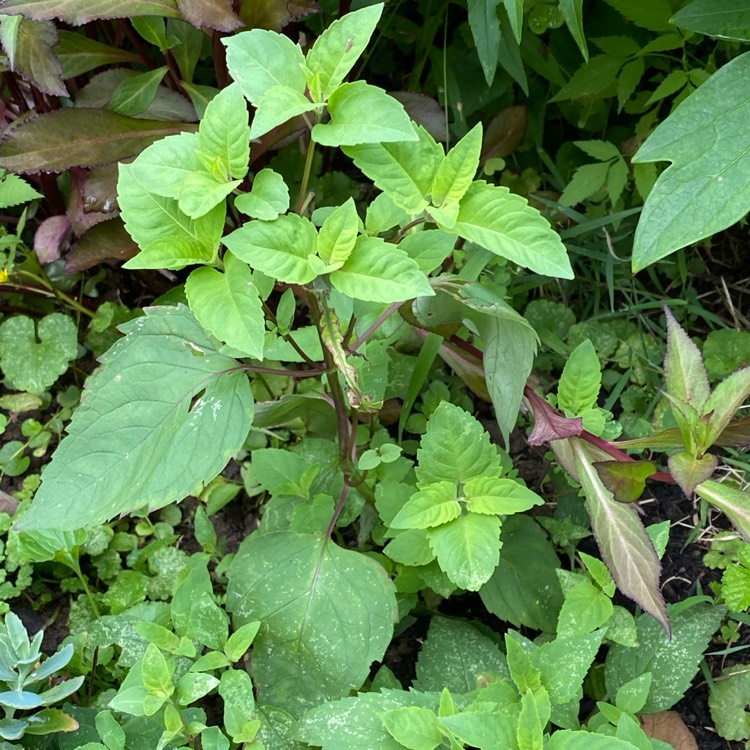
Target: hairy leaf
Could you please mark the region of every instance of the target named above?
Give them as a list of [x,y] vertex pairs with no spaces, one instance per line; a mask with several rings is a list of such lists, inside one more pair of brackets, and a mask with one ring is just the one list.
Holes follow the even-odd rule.
[[710,479],[698,485],[695,489],[697,495],[721,510],[729,519],[745,540],[750,544],[750,494],[739,490],[725,483],[721,483]]
[[129,18],[150,15],[179,18],[176,0],[87,0],[83,2],[79,0],[3,0],[2,13],[10,15],[20,14],[36,20],[50,20],[57,19],[73,25],[81,25],[99,19]]
[[247,378],[233,360],[218,353],[186,306],[146,308],[146,315],[122,326],[126,335],[102,357],[102,367],[89,379],[81,406],[75,412],[67,433],[44,473],[41,486],[30,509],[18,525],[23,529],[46,528],[71,529],[105,522],[118,515],[147,505],[155,509],[184,498],[215,477],[245,441],[252,416],[252,396]]
[[256,619],[263,623],[254,643],[253,672],[265,701],[298,716],[301,712],[322,702],[344,696],[364,682],[373,661],[382,657],[391,638],[396,614],[395,588],[382,568],[375,560],[357,552],[340,548],[324,536],[284,531],[252,535],[245,539],[230,567],[227,606],[241,624]]
[[68,92],[62,80],[62,68],[59,58],[52,48],[58,43],[58,31],[51,21],[37,21],[21,18],[15,30],[14,42],[11,46],[6,38],[7,17],[1,25],[3,46],[6,51],[11,69],[44,93],[54,96],[68,97]]
[[710,392],[710,388],[706,371],[700,351],[674,317],[670,310],[664,307],[667,320],[668,334],[667,350],[665,360],[665,376],[667,392],[673,397],[692,406],[698,411],[702,411]]

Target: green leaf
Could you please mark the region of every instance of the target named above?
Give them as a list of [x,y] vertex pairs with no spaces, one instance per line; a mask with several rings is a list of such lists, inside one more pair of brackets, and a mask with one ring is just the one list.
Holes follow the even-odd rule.
[[574,206],[586,200],[604,187],[610,170],[609,162],[588,164],[578,168],[560,197],[560,203],[567,206]]
[[225,208],[222,203],[198,219],[192,219],[181,211],[176,200],[151,193],[141,187],[132,176],[132,165],[119,164],[118,201],[128,233],[143,251],[125,264],[126,268],[167,268],[178,269],[191,264],[201,264],[211,262],[218,248],[225,217]]
[[152,695],[167,697],[174,691],[171,678],[171,671],[165,658],[158,647],[153,644],[149,644],[142,659],[141,668],[142,679],[144,688]]
[[718,464],[718,457],[712,454],[704,454],[701,458],[697,458],[694,454],[688,451],[681,451],[669,456],[668,463],[670,473],[687,497],[692,496],[696,486],[712,476]]
[[670,23],[678,27],[716,38],[737,41],[750,41],[750,8],[741,0],[724,0],[720,5],[710,0],[694,0],[681,8],[670,20]]
[[348,258],[342,267],[330,275],[331,282],[336,289],[352,298],[367,301],[386,303],[398,302],[421,296],[430,296],[435,295],[426,277],[419,269],[416,263],[397,247],[379,238],[359,236]]
[[649,671],[620,686],[617,692],[615,699],[615,704],[619,709],[633,713],[641,712],[646,702],[652,681],[652,675]]
[[564,245],[545,219],[521,197],[511,193],[507,188],[478,181],[473,183],[462,200],[456,224],[450,230],[458,235],[518,264],[544,275],[570,279],[573,275]]
[[516,734],[514,724],[507,716],[496,713],[489,713],[467,710],[467,711],[449,716],[441,717],[440,721],[443,726],[448,728],[457,738],[467,746],[485,748],[492,748],[496,750],[513,750],[517,747]]
[[191,308],[201,325],[219,339],[247,356],[262,360],[265,334],[265,320],[257,289],[254,284],[252,273],[246,264],[227,251],[224,257],[224,274],[213,268],[204,267],[193,270],[185,285],[185,292]]
[[692,406],[698,411],[702,411],[710,392],[708,378],[701,354],[697,347],[678,323],[669,309],[665,307],[668,336],[665,363],[665,377],[667,393],[676,399]]
[[359,229],[359,219],[353,198],[349,198],[345,203],[333,210],[325,220],[318,233],[317,246],[317,253],[326,264],[333,265],[346,262],[354,249]]
[[230,669],[223,672],[219,686],[219,692],[224,702],[224,726],[226,730],[233,739],[242,733],[244,727],[253,717],[255,704],[252,680],[245,670]]
[[605,735],[579,730],[557,730],[551,737],[545,750],[634,750],[634,745],[630,742]]
[[670,708],[681,699],[698,670],[699,663],[712,636],[719,626],[725,613],[725,608],[711,604],[698,603],[675,612],[670,610],[670,618],[672,625],[672,638],[668,638],[658,622],[644,614],[636,617],[638,647],[626,647],[616,644],[610,647],[605,664],[605,677],[607,690],[610,695],[615,695],[620,687],[648,671],[653,675],[647,701],[643,707],[643,713],[656,713]]
[[383,3],[377,3],[347,14],[336,20],[318,37],[306,58],[306,70],[308,87],[317,101],[327,100],[340,85],[368,44],[383,11]]
[[18,176],[11,173],[3,172],[0,175],[0,208],[12,207],[42,197],[40,193],[25,181]]
[[436,558],[430,548],[427,536],[423,529],[409,529],[397,534],[387,545],[383,551],[388,557],[404,565],[415,566],[427,565]]
[[315,254],[317,239],[316,229],[309,220],[295,214],[281,215],[273,221],[254,221],[247,223],[221,240],[235,256],[249,264],[252,268],[260,271],[277,280],[295,284],[307,284],[317,275],[310,265],[308,257]]
[[252,535],[243,542],[228,571],[229,580],[227,606],[240,624],[257,619],[263,623],[254,643],[253,654],[254,678],[269,703],[299,715],[304,709],[347,694],[364,682],[373,661],[382,657],[391,638],[396,614],[395,589],[382,567],[370,557],[341,548],[323,536],[282,531]]
[[[323,146],[354,146],[365,144],[388,142],[417,141],[417,137],[414,132],[411,122],[401,103],[381,89],[361,81],[342,84],[335,90],[328,101],[329,123],[314,125],[311,134],[313,140]],[[372,117],[372,112],[377,112],[377,118]]]
[[[671,165],[660,176],[646,200],[635,235],[632,262],[634,271],[641,270],[681,248],[714,234],[738,221],[750,209],[750,187],[744,177],[750,159],[742,140],[750,104],[750,53],[744,53],[724,66],[707,82],[689,96],[656,128],[633,158],[633,162],[671,161]],[[706,131],[714,134],[710,140],[705,140]]]
[[709,693],[708,702],[713,720],[717,731],[721,737],[727,740],[742,741],[750,738],[750,714],[747,709],[750,699],[750,675],[745,664],[741,664],[726,669],[715,682],[713,688]]
[[697,495],[721,510],[730,520],[746,541],[750,544],[750,494],[741,491],[728,484],[708,479],[694,488]]
[[189,174],[183,183],[178,202],[179,209],[192,219],[197,219],[202,217],[212,209],[224,203],[226,197],[241,184],[241,180],[236,180],[228,182],[219,180],[207,172],[202,171]]
[[560,0],[559,5],[567,26],[581,53],[585,61],[588,62],[589,56],[583,24],[582,8],[583,0]]
[[430,192],[436,172],[444,156],[443,149],[422,126],[413,125],[413,130],[417,137],[418,143],[408,142],[364,145],[343,148],[344,153],[351,158],[360,170],[399,207],[411,215],[420,214],[428,205],[427,197]]
[[248,650],[258,632],[261,623],[257,621],[244,624],[230,635],[225,645],[224,650],[227,656],[233,663],[239,660]]
[[58,19],[72,25],[77,26],[99,19],[130,18],[128,17],[155,15],[176,18],[180,17],[175,0],[88,0],[84,4],[78,0],[4,0],[3,13],[14,15],[20,13],[37,20],[47,20]]
[[235,207],[243,213],[254,218],[268,221],[273,220],[288,210],[290,201],[288,188],[282,176],[270,168],[266,168],[257,173],[253,179],[251,192],[240,195],[235,199]]
[[481,123],[478,123],[454,146],[440,163],[431,187],[432,202],[435,206],[439,206],[462,199],[471,185],[479,165],[483,132]]
[[442,735],[438,719],[434,712],[428,709],[416,706],[405,706],[381,713],[381,717],[384,726],[391,736],[402,746],[411,750],[433,750],[442,743]]
[[117,63],[122,63],[128,65],[139,62],[140,58],[134,53],[108,45],[90,38],[81,33],[77,33],[70,31],[62,30],[58,32],[59,38],[55,51],[62,65],[62,78],[67,79],[81,75],[101,66]]
[[453,235],[438,229],[416,231],[406,235],[397,246],[415,261],[422,272],[428,274],[434,271],[441,266],[443,262],[452,252],[457,238]]
[[544,500],[535,493],[516,481],[507,478],[483,477],[475,477],[466,481],[464,485],[464,492],[467,509],[474,513],[496,515],[509,515],[527,510],[534,506],[544,504]]
[[171,607],[171,614],[176,634],[196,641],[216,651],[221,651],[225,646],[228,636],[228,627],[227,618],[223,610],[215,603],[211,579],[206,564],[205,556],[195,555],[190,560],[188,571],[175,587]]
[[191,124],[133,118],[108,110],[101,109],[68,107],[29,119],[6,135],[0,147],[0,167],[18,172],[31,173],[42,171],[60,172],[78,166],[95,166],[133,158],[155,141],[170,135],[196,128]]
[[611,599],[597,587],[587,581],[582,581],[567,592],[559,615],[557,631],[559,637],[586,635],[606,624],[613,614],[613,607]]
[[491,86],[494,80],[497,67],[501,42],[501,33],[497,10],[500,0],[468,0],[468,19],[487,86]]
[[194,133],[182,133],[182,134],[163,139],[146,148],[133,162],[129,168],[132,178],[145,190],[160,196],[178,199],[183,189],[184,183],[191,175],[206,171],[198,155],[199,143],[199,135]]
[[445,572],[453,583],[467,590],[476,591],[489,580],[499,561],[500,539],[499,541],[500,519],[495,516],[483,516],[471,513],[445,524],[429,530],[428,535],[430,546],[436,556],[441,569]]
[[454,694],[471,693],[493,679],[509,679],[509,673],[505,658],[498,644],[464,620],[436,616],[431,619],[427,637],[419,653],[416,668],[416,680],[413,687],[418,690],[437,692],[446,688]]
[[456,485],[452,482],[443,481],[428,485],[420,491],[416,492],[391,521],[390,526],[396,529],[424,529],[438,526],[458,518],[461,514],[461,507],[456,496]]
[[134,116],[143,112],[153,102],[160,84],[168,70],[166,65],[151,71],[126,78],[118,85],[113,94],[108,106],[115,111],[123,115]]
[[156,509],[198,491],[201,485],[214,478],[246,439],[252,416],[252,396],[247,378],[230,358],[219,354],[185,306],[146,308],[146,315],[121,326],[125,336],[101,358],[102,366],[88,381],[83,402],[76,410],[65,437],[47,467],[31,508],[18,524],[23,529],[46,528],[69,529],[103,523],[116,516],[147,505]]
[[52,313],[35,322],[31,317],[18,315],[7,318],[0,325],[0,369],[17,390],[27,391],[33,394],[41,394],[57,380],[68,368],[70,362],[76,358],[78,347],[76,326],[70,318],[61,313]]
[[218,686],[219,680],[215,677],[206,673],[190,672],[181,677],[177,682],[175,686],[175,698],[178,705],[185,706],[189,705],[201,699]]
[[266,93],[258,105],[251,125],[250,138],[256,139],[291,119],[314,109],[319,106],[312,102],[302,93],[285,86],[275,86]]
[[565,365],[558,387],[558,401],[559,405],[569,417],[578,416],[584,411],[596,405],[601,385],[601,366],[594,345],[590,339],[584,339],[570,355]]
[[718,384],[705,403],[704,414],[710,414],[704,448],[710,446],[716,441],[740,408],[750,395],[750,367],[746,367],[734,373]]
[[226,171],[226,175],[220,175],[225,179],[233,178],[240,180],[247,174],[250,149],[247,103],[238,84],[231,84],[218,93],[208,104],[199,128],[198,140],[201,153],[210,160],[217,159]]

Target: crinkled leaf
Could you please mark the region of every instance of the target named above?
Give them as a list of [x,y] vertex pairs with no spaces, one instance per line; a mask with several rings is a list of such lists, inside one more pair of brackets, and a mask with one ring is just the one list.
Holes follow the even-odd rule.
[[16,389],[39,394],[54,383],[68,368],[69,364],[77,355],[77,327],[69,317],[60,313],[51,313],[37,322],[28,316],[18,315],[6,318],[0,326],[0,369]]
[[44,472],[42,484],[30,509],[18,524],[24,529],[45,528],[69,529],[103,523],[120,514],[148,505],[154,509],[184,498],[215,477],[246,439],[252,416],[252,396],[247,378],[232,359],[218,353],[186,306],[147,308],[145,315],[122,326],[125,335],[102,359],[102,367],[89,379],[81,406],[76,410],[65,437]]
[[381,566],[373,559],[354,551],[340,548],[324,536],[283,531],[251,535],[242,544],[228,571],[229,582],[227,606],[239,623],[260,619],[263,625],[254,642],[253,674],[266,701],[298,715],[307,708],[346,695],[364,682],[373,661],[382,657],[391,638],[397,612],[394,586]]
[[[712,235],[733,224],[746,214],[750,205],[750,186],[745,178],[749,157],[743,136],[750,107],[750,53],[745,53],[729,62],[682,102],[667,119],[661,122],[632,159],[637,162],[671,161],[671,165],[661,174],[646,200],[635,235],[632,260],[633,270],[638,272],[678,249]],[[713,135],[708,139],[704,136],[708,131]]]
[[750,494],[742,491],[727,484],[708,479],[697,486],[695,490],[697,495],[721,510],[729,519],[745,540],[750,544]]
[[257,173],[253,179],[251,192],[242,194],[235,199],[235,207],[244,214],[259,219],[268,221],[273,220],[288,210],[290,201],[289,190],[282,176],[270,168],[266,168]]
[[461,515],[461,507],[456,496],[456,486],[454,482],[443,481],[428,485],[413,495],[391,521],[390,526],[396,529],[424,529],[441,525],[457,518]]
[[29,119],[7,132],[0,146],[0,167],[28,173],[43,171],[60,172],[76,166],[95,166],[134,157],[154,141],[182,131],[196,129],[192,124],[133,118],[106,109],[64,108],[53,112]]
[[210,160],[218,159],[220,164],[225,168],[228,174],[219,175],[225,179],[243,179],[247,173],[250,149],[249,144],[249,131],[247,105],[239,85],[233,83],[218,93],[208,104],[201,122],[198,135],[199,147],[202,155]]
[[247,265],[228,252],[224,258],[224,273],[207,266],[193,270],[184,287],[190,306],[199,322],[216,337],[235,349],[257,359],[263,359],[265,321],[259,296],[253,281],[252,273]]
[[466,134],[448,153],[438,167],[431,189],[432,201],[435,206],[441,206],[445,203],[461,200],[471,185],[479,165],[480,154],[482,146],[482,127],[480,122]]
[[593,344],[590,339],[584,339],[570,355],[565,365],[558,387],[558,404],[570,416],[577,416],[587,409],[593,407],[596,403],[601,385],[601,366]]
[[232,0],[177,0],[178,8],[181,14],[189,23],[198,28],[208,28],[223,32],[231,32],[242,26],[244,22],[232,11]]
[[57,19],[73,25],[81,25],[99,19],[127,18],[152,15],[176,18],[180,17],[175,0],[87,0],[83,2],[79,0],[5,0],[2,9],[3,13],[12,15],[19,14],[38,20],[48,20]]
[[58,32],[59,40],[55,50],[62,64],[62,75],[65,79],[81,75],[98,67],[114,63],[130,64],[139,62],[140,58],[132,52],[108,45],[90,38],[81,33],[62,30]]

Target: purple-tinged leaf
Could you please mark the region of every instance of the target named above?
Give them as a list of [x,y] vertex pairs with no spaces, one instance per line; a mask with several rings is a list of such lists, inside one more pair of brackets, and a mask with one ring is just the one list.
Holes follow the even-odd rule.
[[[685,447],[680,431],[674,427],[650,436],[613,442],[612,445],[620,449],[637,449],[648,448],[660,450]],[[750,417],[731,421],[713,441],[713,445],[724,447],[737,447],[750,446]]]
[[72,234],[71,223],[66,215],[55,215],[47,218],[40,224],[34,236],[33,247],[35,253],[40,264],[45,265],[58,259],[63,251],[69,246]]
[[11,69],[43,93],[53,96],[68,96],[68,92],[62,80],[62,66],[56,53],[53,49],[58,42],[58,31],[50,21],[33,21],[23,17],[16,31],[15,43],[11,54],[5,39],[3,41],[8,56]]
[[743,447],[750,446],[750,418],[743,418],[729,423],[714,442],[715,445],[726,447]]
[[133,118],[106,110],[67,108],[33,118],[8,131],[0,146],[0,167],[21,173],[60,172],[76,166],[94,166],[134,157],[150,144],[163,137],[185,131],[196,131],[196,126],[187,123],[156,121]]
[[581,417],[567,418],[560,414],[545,400],[531,389],[526,387],[524,394],[529,403],[534,419],[534,427],[526,442],[533,446],[539,446],[555,440],[560,440],[580,435],[583,430]]
[[522,143],[528,123],[528,111],[526,105],[515,105],[502,110],[491,120],[484,135],[480,163],[483,163],[492,158],[504,158],[513,153]]
[[71,249],[66,257],[65,266],[65,272],[71,274],[91,268],[103,262],[128,260],[136,255],[139,249],[126,230],[121,219],[118,217],[97,225],[87,231]]
[[239,13],[241,18],[249,28],[258,28],[277,31],[281,31],[286,25],[309,15],[320,12],[320,8],[316,0],[254,0],[241,3]]
[[[593,464],[592,455],[600,453],[576,437],[566,441],[569,445],[569,456],[575,464],[578,481],[583,489],[594,535],[605,563],[610,571],[620,591],[637,603],[663,625],[668,634],[670,629],[667,611],[659,586],[661,565],[652,541],[632,505],[617,502],[598,474]],[[558,447],[553,444],[556,454]]]
[[175,18],[180,18],[176,0],[4,0],[1,9],[4,15],[21,15],[36,20],[50,20],[57,19],[73,25],[80,25],[99,19],[130,18],[130,17],[154,15]]
[[714,472],[718,463],[718,458],[712,454],[704,454],[700,460],[685,450],[669,457],[668,462],[670,471],[675,480],[687,497],[691,497],[696,486],[709,478]]
[[641,496],[645,488],[645,480],[658,470],[655,463],[648,461],[622,461],[612,460],[610,461],[598,461],[593,464],[605,486],[610,490],[618,502],[627,503],[637,501]]
[[709,415],[708,428],[706,439],[707,447],[714,443],[716,439],[725,429],[734,415],[750,394],[750,366],[734,373],[718,384],[706,402],[704,409],[704,414]]
[[702,410],[710,394],[710,388],[707,375],[702,356],[699,350],[676,320],[670,310],[666,306],[664,310],[667,319],[668,335],[667,351],[665,360],[666,388],[668,394],[676,400],[685,402],[698,411]]
[[447,142],[447,134],[445,112],[437,100],[422,93],[410,91],[394,91],[388,93],[394,98],[401,102],[410,118],[425,129],[437,142]]
[[721,483],[713,480],[706,480],[695,488],[696,494],[722,511],[729,519],[746,542],[750,543],[750,494],[739,490],[725,483]]
[[244,25],[242,20],[232,10],[232,0],[177,0],[178,8],[183,17],[191,24],[197,28],[207,27],[222,32],[232,32]]

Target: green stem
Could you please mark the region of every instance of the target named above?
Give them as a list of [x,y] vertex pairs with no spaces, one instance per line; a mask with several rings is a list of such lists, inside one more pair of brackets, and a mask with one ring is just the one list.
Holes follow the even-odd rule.
[[[77,301],[55,287],[43,278],[25,270],[16,269],[14,272],[29,278],[37,283],[42,285],[47,291],[48,295],[56,298],[72,309],[87,316],[92,319],[95,318],[95,313],[86,308]],[[43,290],[35,290],[39,292]]]
[[312,167],[315,149],[315,141],[310,137],[301,184],[295,211],[297,214],[301,214],[303,209],[306,204],[307,193]]

